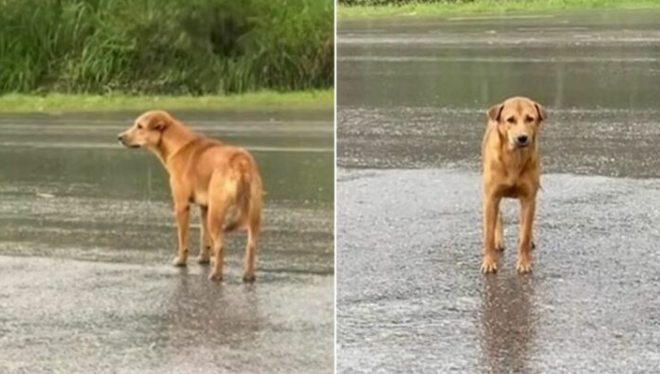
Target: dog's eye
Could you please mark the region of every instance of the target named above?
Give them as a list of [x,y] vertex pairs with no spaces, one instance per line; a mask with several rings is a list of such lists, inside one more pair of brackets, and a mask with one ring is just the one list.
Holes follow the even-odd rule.
[[514,124],[516,122],[514,117],[508,117],[506,121],[511,124]]
[[138,123],[137,128],[141,130],[142,128],[143,130],[143,127],[140,123],[139,125]]
[[526,116],[525,120],[528,124],[529,123],[534,121],[534,118],[530,116]]

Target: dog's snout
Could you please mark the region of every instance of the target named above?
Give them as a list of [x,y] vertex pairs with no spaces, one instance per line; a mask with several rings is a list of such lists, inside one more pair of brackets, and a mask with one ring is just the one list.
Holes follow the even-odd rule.
[[525,134],[524,134],[517,136],[516,141],[517,143],[522,146],[527,145],[529,141],[529,137]]

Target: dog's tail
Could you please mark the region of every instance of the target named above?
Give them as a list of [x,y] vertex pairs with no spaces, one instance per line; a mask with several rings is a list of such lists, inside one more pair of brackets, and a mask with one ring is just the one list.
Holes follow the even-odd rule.
[[236,193],[235,205],[236,211],[229,219],[223,231],[227,233],[247,228],[258,231],[261,224],[261,216],[263,200],[263,192],[262,181],[253,158],[247,152],[240,154],[235,158],[233,168],[239,174],[238,187]]

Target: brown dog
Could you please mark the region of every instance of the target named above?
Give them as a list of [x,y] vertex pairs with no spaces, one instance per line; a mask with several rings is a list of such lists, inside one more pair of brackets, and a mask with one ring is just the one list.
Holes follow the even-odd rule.
[[544,108],[539,104],[527,98],[521,97],[514,97],[490,108],[488,112],[489,119],[482,146],[483,158],[483,219],[484,239],[482,273],[492,273],[497,271],[499,253],[504,249],[503,236],[503,224],[499,206],[502,198],[516,198],[520,200],[521,212],[517,269],[518,273],[527,273],[531,271],[531,252],[533,248],[532,231],[537,193],[540,187],[540,158],[538,144],[541,125],[547,117]]
[[221,280],[223,275],[224,244],[222,231],[229,232],[241,229],[248,229],[248,238],[245,253],[245,262],[244,281],[251,281],[255,280],[255,256],[261,221],[262,195],[262,185],[260,176],[254,159],[246,150],[224,144],[195,133],[164,111],[149,111],[138,117],[132,127],[119,135],[119,140],[124,146],[132,148],[143,147],[154,153],[164,165],[169,174],[178,234],[178,252],[173,264],[177,266],[186,266],[188,250],[187,246],[190,204],[194,203],[200,206],[201,226],[199,264],[209,263],[210,259],[209,249],[212,244],[215,258],[210,280]]

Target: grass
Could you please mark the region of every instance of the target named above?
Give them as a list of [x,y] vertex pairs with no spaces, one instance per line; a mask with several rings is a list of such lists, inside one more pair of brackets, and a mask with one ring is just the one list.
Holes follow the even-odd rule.
[[53,113],[96,111],[139,111],[159,108],[169,110],[234,110],[238,111],[289,110],[332,110],[334,103],[334,90],[322,90],[284,93],[269,91],[223,96],[215,95],[194,97],[190,96],[161,96],[101,95],[50,94],[42,96],[19,94],[9,94],[0,96],[0,113],[30,113],[34,112]]
[[294,91],[332,88],[334,65],[333,0],[4,0],[0,0],[0,94],[17,92],[27,94],[60,93],[176,95],[186,96],[217,95],[265,90]]
[[[480,14],[499,14],[513,12],[538,12],[597,9],[613,9],[660,8],[660,0],[546,0],[503,0],[499,1],[489,0],[475,0],[470,2],[454,1],[428,2],[412,2],[399,5],[388,4],[368,5],[349,5],[341,4],[338,9],[338,17],[343,20],[350,19],[363,19],[385,17],[395,17],[417,15],[421,16],[425,15],[429,16]],[[363,1],[357,0],[357,4],[373,4],[370,0]]]

